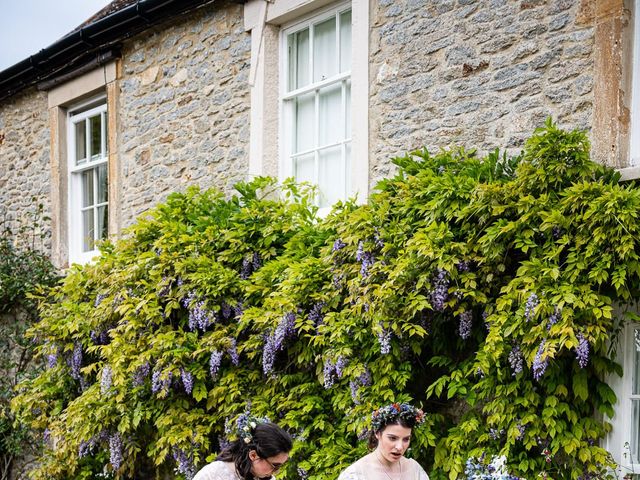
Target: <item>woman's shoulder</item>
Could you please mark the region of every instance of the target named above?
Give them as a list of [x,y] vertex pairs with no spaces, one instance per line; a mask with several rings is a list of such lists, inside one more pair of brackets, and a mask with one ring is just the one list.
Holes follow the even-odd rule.
[[358,460],[350,465],[339,474],[338,480],[360,480],[361,478],[362,466],[365,460],[363,459],[366,457],[363,457]]
[[416,460],[409,458],[405,457],[406,463],[412,471],[416,473],[416,478],[419,478],[421,480],[429,480],[428,476],[422,467]]
[[228,462],[216,461],[210,463],[201,469],[192,480],[236,480],[235,468],[230,468],[234,466]]

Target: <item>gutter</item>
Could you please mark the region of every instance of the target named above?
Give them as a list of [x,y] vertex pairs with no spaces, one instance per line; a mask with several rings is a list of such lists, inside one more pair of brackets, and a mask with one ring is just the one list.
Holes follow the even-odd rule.
[[216,0],[137,0],[136,2],[71,33],[26,59],[0,72],[0,102],[36,84],[40,84],[40,88],[46,90],[85,71],[89,65],[99,66],[112,59],[120,56],[120,42],[156,25],[214,2]]

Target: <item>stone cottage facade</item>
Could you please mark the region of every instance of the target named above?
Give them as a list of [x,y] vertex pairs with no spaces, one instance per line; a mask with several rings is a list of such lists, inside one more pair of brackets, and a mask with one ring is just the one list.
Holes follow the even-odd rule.
[[[337,199],[355,195],[363,201],[376,181],[392,173],[391,157],[422,146],[435,149],[457,144],[488,151],[500,146],[516,153],[526,137],[550,115],[564,127],[590,131],[593,158],[622,170],[624,179],[640,177],[640,95],[632,95],[640,79],[634,70],[639,17],[635,0],[212,0],[116,0],[86,23],[48,48],[0,73],[0,207],[14,219],[23,218],[36,202],[43,203],[51,219],[49,248],[54,262],[62,268],[95,255],[94,242],[108,235],[116,237],[142,213],[172,192],[194,184],[231,193],[233,184],[256,175],[291,176],[319,184],[318,204],[325,208]],[[640,471],[640,395],[627,375],[616,383],[620,402],[608,448],[624,467]],[[633,343],[640,331],[631,325],[620,350],[627,372],[640,362]]]

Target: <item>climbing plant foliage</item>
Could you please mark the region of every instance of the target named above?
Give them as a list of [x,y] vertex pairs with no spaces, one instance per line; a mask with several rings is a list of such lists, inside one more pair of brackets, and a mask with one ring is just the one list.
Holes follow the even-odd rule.
[[639,296],[640,190],[633,184],[619,184],[617,174],[589,160],[589,144],[584,133],[562,131],[549,121],[528,140],[521,155],[512,159],[496,151],[482,158],[460,148],[432,154],[423,149],[396,160],[398,174],[379,183],[367,205],[337,204],[327,218],[316,218],[312,192],[290,183],[280,186],[265,177],[237,186],[238,195],[228,200],[215,191],[175,193],[131,227],[125,240],[102,246],[102,256],[90,265],[72,268],[62,283],[40,298],[41,322],[30,331],[49,367],[38,377],[21,384],[13,406],[20,418],[44,434],[46,448],[33,478],[153,478],[170,469],[187,478],[219,451],[230,423],[243,411],[273,419],[295,435],[296,441],[284,478],[331,479],[366,450],[362,440],[373,408],[394,401],[407,401],[423,407],[428,421],[413,433],[411,454],[434,478],[465,478],[465,463],[505,455],[509,472],[524,478],[604,478],[613,466],[608,453],[598,444],[610,427],[606,420],[616,400],[606,378],[621,373],[610,348],[623,321],[638,319],[623,308]]

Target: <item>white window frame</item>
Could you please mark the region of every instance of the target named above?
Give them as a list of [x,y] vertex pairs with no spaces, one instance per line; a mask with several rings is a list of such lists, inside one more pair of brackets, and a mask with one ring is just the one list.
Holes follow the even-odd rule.
[[[83,264],[88,262],[100,252],[97,248],[85,252],[83,246],[83,235],[82,200],[83,196],[82,173],[87,170],[94,169],[94,201],[92,206],[88,207],[94,210],[94,242],[102,238],[97,236],[98,224],[98,207],[106,206],[109,210],[109,174],[108,161],[109,157],[107,131],[108,125],[107,102],[106,96],[100,96],[69,109],[67,114],[68,176],[68,226],[69,263],[78,263]],[[85,147],[87,160],[80,165],[76,165],[76,150],[75,146],[76,124],[96,115],[101,114],[101,154],[95,158],[89,157],[91,139],[89,129],[89,122],[86,122]],[[98,203],[97,194],[99,187],[97,180],[97,172],[100,165],[106,165],[107,175],[107,185],[106,189],[107,201]]]
[[629,167],[640,167],[640,0],[633,1],[633,42],[632,75],[631,113],[630,143],[629,154]]
[[631,441],[633,413],[631,399],[640,399],[640,395],[632,395],[634,348],[635,337],[634,330],[640,328],[640,323],[627,323],[620,333],[616,351],[616,361],[622,365],[623,369],[622,379],[615,374],[610,375],[607,382],[614,391],[617,397],[617,401],[614,407],[614,416],[610,419],[612,429],[605,439],[603,447],[609,451],[618,465],[617,473],[621,480],[628,474],[634,474],[633,479],[640,475],[640,458],[635,459],[635,462],[631,463]]
[[[352,149],[352,135],[346,136],[346,123],[353,125],[351,109],[347,108],[346,97],[346,88],[351,89],[351,80],[352,62],[348,70],[340,73],[341,57],[340,59],[341,45],[340,16],[348,11],[353,15],[351,1],[343,1],[299,18],[293,22],[283,25],[280,34],[280,83],[279,102],[280,134],[279,136],[280,178],[295,177],[294,164],[294,157],[314,156],[314,177],[317,183],[319,176],[321,151],[340,146],[342,173],[341,200],[345,200],[352,194],[351,181],[351,161],[347,161],[347,149]],[[332,18],[336,19],[336,74],[329,78],[314,82],[313,78],[314,56],[313,31],[314,26]],[[318,136],[320,126],[319,117],[320,107],[319,102],[321,89],[334,85],[341,85],[341,107],[340,128],[343,134],[342,139],[330,144],[320,146]],[[289,71],[288,36],[304,29],[309,29],[309,85],[289,91]],[[291,151],[295,129],[294,99],[307,94],[314,94],[314,121],[313,146],[309,149],[295,153]],[[325,206],[320,213],[328,213],[330,206]],[[319,203],[319,192],[315,203]],[[352,150],[349,157],[353,157]]]

